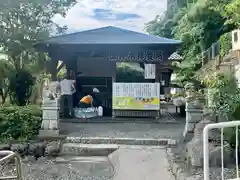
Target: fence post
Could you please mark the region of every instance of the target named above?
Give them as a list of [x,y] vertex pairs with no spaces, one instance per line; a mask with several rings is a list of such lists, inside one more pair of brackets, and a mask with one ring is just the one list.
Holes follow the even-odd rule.
[[205,62],[204,52],[202,52],[201,54],[202,56],[202,60],[201,58],[202,62],[202,68],[204,66]]
[[203,152],[204,158],[203,156],[204,163],[203,161],[204,167],[203,165],[204,169],[204,180],[209,180],[209,154],[208,139],[208,135],[209,127],[208,125],[206,126],[205,127],[203,131]]
[[22,164],[21,158],[20,155],[12,151],[0,151],[0,154],[1,156],[4,155],[4,157],[0,158],[0,162],[2,162],[6,160],[11,160],[9,159],[15,158],[16,164],[16,169],[17,175],[15,176],[8,176],[0,177],[0,179],[5,180],[10,180],[14,179],[19,180],[23,180]]
[[204,176],[204,180],[209,180],[210,173],[209,170],[209,131],[213,129],[221,129],[221,171],[222,169],[221,176],[222,178],[220,179],[224,180],[225,179],[224,176],[224,128],[236,127],[236,146],[235,150],[236,156],[236,163],[235,161],[236,169],[236,176],[238,177],[231,179],[237,180],[239,179],[238,154],[238,136],[239,129],[238,128],[240,125],[240,121],[229,121],[227,122],[215,123],[206,125],[203,131],[203,152]]
[[213,59],[215,58],[215,45],[217,44],[213,43],[215,44],[212,44],[211,48],[210,48],[212,52],[212,53],[211,56],[212,54],[211,59]]

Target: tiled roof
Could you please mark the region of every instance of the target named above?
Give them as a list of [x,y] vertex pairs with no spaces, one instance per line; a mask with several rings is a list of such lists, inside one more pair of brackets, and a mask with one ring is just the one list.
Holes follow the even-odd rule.
[[132,31],[120,28],[109,26],[105,27],[84,31],[70,34],[52,37],[47,40],[42,42],[42,43],[51,44],[174,44],[176,45],[181,44],[181,41],[160,37],[150,35],[142,33]]
[[167,59],[172,60],[181,60],[184,58],[176,52],[175,52]]

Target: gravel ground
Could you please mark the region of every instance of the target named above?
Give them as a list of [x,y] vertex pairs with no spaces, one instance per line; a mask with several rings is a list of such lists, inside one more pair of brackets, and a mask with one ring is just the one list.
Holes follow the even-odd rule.
[[[72,168],[71,164],[67,163],[63,164],[55,163],[51,160],[44,158],[42,158],[36,161],[30,158],[28,158],[28,160],[23,161],[23,174],[25,179],[23,180],[112,180],[112,179],[113,174],[106,176],[97,175],[96,172],[94,175],[90,173],[86,173],[84,166],[77,166],[80,168]],[[0,166],[0,177],[3,176],[9,176],[16,175],[16,168],[9,165],[5,165],[7,166]],[[91,170],[94,171],[94,169]]]
[[[110,155],[107,159],[111,161],[111,165],[110,172],[105,163],[105,168],[95,164],[90,168],[83,164],[78,164],[78,166],[73,167],[73,163],[67,163],[61,163],[61,161],[55,162],[46,158],[42,158],[36,161],[31,158],[23,159],[23,168],[25,180],[162,180],[160,179],[168,180],[172,180],[171,174],[168,170],[168,166],[164,151],[164,149],[158,147],[122,146],[116,151]],[[5,175],[12,175],[17,170],[14,170],[8,166],[4,166],[4,168],[0,168],[0,176]],[[62,157],[58,157],[57,159],[62,159]],[[86,157],[80,157],[86,159]]]
[[[210,168],[210,179],[208,180],[222,180],[221,173],[222,172],[221,168]],[[193,176],[187,178],[186,180],[204,180],[203,177],[203,169],[197,169],[193,171]],[[234,168],[230,169],[225,168],[224,171],[224,179],[235,179],[236,177],[236,170]]]

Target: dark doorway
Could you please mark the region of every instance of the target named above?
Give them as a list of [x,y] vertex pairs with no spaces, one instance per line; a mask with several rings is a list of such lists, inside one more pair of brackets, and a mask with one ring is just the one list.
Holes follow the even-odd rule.
[[[78,94],[78,99],[79,99],[84,96],[90,94],[93,96],[94,100],[93,105],[99,106],[100,104],[103,108],[103,116],[112,116],[112,78],[110,77],[93,77],[80,76],[76,77],[76,88],[79,95]],[[97,93],[93,93],[93,88],[96,88],[101,92]]]

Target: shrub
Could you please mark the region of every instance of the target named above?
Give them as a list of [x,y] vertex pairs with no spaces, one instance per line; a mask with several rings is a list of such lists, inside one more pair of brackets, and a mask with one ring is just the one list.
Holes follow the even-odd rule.
[[[206,86],[210,89],[211,89],[211,98],[212,102],[211,109],[217,115],[219,115],[225,118],[226,120],[231,121],[239,120],[240,118],[240,90],[238,87],[236,78],[234,74],[234,72],[228,71],[230,72],[218,73],[213,73],[210,75],[206,76],[204,80],[203,81]],[[234,148],[236,144],[236,129],[235,127],[233,128],[224,128],[224,140],[226,141]],[[238,143],[240,143],[240,130],[238,134],[239,134]]]
[[232,120],[231,117],[234,113],[235,112],[237,107],[240,102],[240,92],[238,88],[237,87],[237,82],[236,77],[235,77],[233,72],[226,72],[224,73],[214,73],[210,75],[208,75],[204,78],[203,82],[207,87],[207,88],[211,89],[211,98],[212,102],[211,109],[218,115],[220,115],[224,117],[229,120]]
[[2,106],[0,109],[0,138],[1,140],[8,139],[6,140],[13,139],[17,140],[20,139],[30,139],[38,134],[38,132],[41,126],[41,111],[39,107],[35,106]]
[[9,86],[11,98],[13,102],[20,106],[25,106],[28,101],[31,95],[32,91],[32,87],[34,84],[35,80],[31,73],[26,70],[22,70],[24,69],[20,70],[11,74],[10,79],[10,84]]

